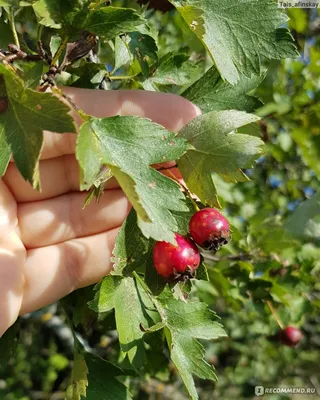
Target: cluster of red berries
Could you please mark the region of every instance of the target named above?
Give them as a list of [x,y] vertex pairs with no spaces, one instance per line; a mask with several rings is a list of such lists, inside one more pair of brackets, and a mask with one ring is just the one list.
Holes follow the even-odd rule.
[[216,252],[222,246],[228,242],[230,237],[230,227],[228,222],[222,214],[214,208],[205,208],[195,213],[190,220],[189,227],[190,237],[175,234],[177,246],[166,242],[156,242],[153,251],[153,257],[154,265],[159,275],[169,280],[184,280],[193,276],[195,271],[199,267],[201,259],[199,250],[197,245],[204,249]]

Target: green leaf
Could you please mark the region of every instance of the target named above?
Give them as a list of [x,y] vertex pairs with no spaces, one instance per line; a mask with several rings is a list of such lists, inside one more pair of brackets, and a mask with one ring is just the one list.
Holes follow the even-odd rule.
[[291,36],[287,29],[277,29],[289,20],[282,10],[278,9],[276,2],[269,0],[231,0],[227,2],[219,0],[190,0],[186,1],[178,0],[170,0],[187,23],[190,28],[204,44],[209,51],[222,77],[234,85],[239,79],[241,73],[249,77],[253,74],[260,75],[261,69],[261,58],[276,59],[294,57],[298,55]]
[[114,273],[117,275],[125,275],[132,272],[136,269],[145,265],[147,260],[147,255],[153,248],[154,240],[146,239],[139,228],[137,222],[137,215],[133,208],[122,226],[117,236],[115,246],[113,252],[114,258],[111,260],[115,263],[114,268]]
[[234,86],[226,82],[224,82],[216,68],[212,67],[196,82],[181,94],[183,96],[198,106],[205,113],[212,111],[216,111],[232,109],[249,112],[252,112],[263,105],[256,97],[247,94],[258,86],[264,80],[264,75],[260,76],[254,75],[250,78],[241,75],[238,83]]
[[293,236],[301,239],[310,240],[320,240],[320,193],[317,193],[310,199],[303,202],[285,222],[284,229],[288,232]]
[[32,6],[40,24],[54,29],[58,29],[61,28],[60,22],[59,1],[51,0],[38,0],[32,4]]
[[56,29],[61,28],[61,24],[64,28],[64,33],[67,33],[69,37],[74,35],[78,35],[81,30],[83,24],[89,13],[86,0],[38,0],[32,3],[33,8],[40,24]]
[[170,53],[165,56],[159,61],[159,66],[154,73],[149,79],[150,82],[162,85],[178,85],[180,86],[188,84],[191,82],[193,72],[197,69],[196,65],[188,60],[189,56],[182,54],[178,54]]
[[75,348],[74,357],[74,361],[70,381],[67,388],[66,393],[66,400],[81,400],[82,396],[86,397],[86,388],[88,384],[87,374],[89,373],[88,368],[84,358],[82,354]]
[[157,61],[158,59],[158,49],[154,39],[150,36],[143,33],[137,32],[133,32],[128,34],[130,40],[128,45],[131,52],[138,61],[140,65],[142,72],[144,76],[148,77],[150,72],[149,67],[148,60]]
[[85,29],[108,40],[112,39],[116,36],[128,32],[135,31],[137,26],[144,25],[145,21],[134,9],[115,7],[110,6],[106,7],[103,7],[90,12],[83,24],[82,29]]
[[108,399],[109,400],[129,400],[133,398],[125,385],[115,378],[115,376],[124,375],[124,371],[107,361],[93,355],[87,353],[85,358],[89,372],[88,375],[88,385],[86,393],[86,400]]
[[115,48],[114,52],[115,56],[115,60],[114,71],[118,70],[118,69],[127,64],[131,61],[131,58],[129,50],[127,45],[123,39],[122,38],[122,37],[117,36],[115,39]]
[[174,243],[174,233],[178,228],[174,217],[170,211],[187,211],[183,195],[177,183],[161,174],[149,165],[180,158],[185,152],[188,147],[185,140],[175,137],[176,135],[167,131],[159,125],[154,123],[147,119],[135,117],[118,117],[92,119],[81,126],[78,138],[76,153],[83,172],[84,187],[90,188],[102,165],[106,165],[110,168],[138,214],[138,224],[145,236],[158,240],[163,240]]
[[[0,114],[0,137],[6,136],[6,141],[10,147],[16,164],[23,177],[32,184],[34,188],[40,189],[40,184],[38,166],[39,157],[43,142],[43,131],[48,130],[59,133],[70,132],[75,132],[75,127],[73,119],[69,114],[70,110],[68,106],[53,95],[49,93],[40,93],[24,87],[23,81],[8,67],[0,64],[0,74],[3,74],[4,82],[0,80],[0,92],[6,91],[9,105],[5,113]],[[5,159],[1,167],[2,171],[5,164]]]
[[124,278],[117,276],[109,276],[96,286],[97,291],[94,300],[88,304],[95,311],[101,313],[115,309],[115,316],[121,349],[127,356],[132,366],[137,369],[141,367],[145,361],[145,352],[144,343],[142,338],[144,333],[140,328],[140,324],[146,328],[154,324],[146,312],[146,309],[150,309],[154,308],[149,298],[145,293],[138,285],[133,278],[129,277]]
[[153,258],[152,251],[150,251],[146,258],[145,278],[145,282],[152,293],[152,294],[156,296],[160,294],[163,290],[165,287],[167,282],[166,281],[162,276],[158,274],[156,270],[153,262]]
[[193,379],[193,375],[206,379],[217,380],[212,367],[204,359],[204,348],[196,339],[212,340],[226,335],[220,324],[215,321],[216,315],[209,309],[205,303],[194,301],[185,302],[174,298],[172,293],[168,289],[159,296],[158,301],[160,305],[162,318],[166,323],[165,332],[169,347],[172,360],[177,368],[186,387],[192,399],[198,399]]
[[213,177],[214,172],[218,174],[227,181],[232,182],[249,180],[240,168],[251,168],[255,159],[259,157],[263,143],[259,138],[242,134],[237,134],[233,131],[242,126],[258,120],[259,118],[253,115],[238,111],[231,110],[229,111],[215,111],[198,117],[190,122],[180,131],[179,135],[189,141],[194,149],[188,151],[178,162],[181,173],[190,191],[198,196],[203,204],[219,206],[217,198],[217,192],[214,184]]
[[39,86],[41,78],[43,74],[43,69],[44,65],[43,62],[42,62],[36,61],[38,62],[32,62],[24,63],[23,66],[23,77],[25,88],[35,89]]
[[4,20],[0,18],[0,48],[7,48],[8,44],[12,43],[14,42],[13,37],[9,24],[4,22]]

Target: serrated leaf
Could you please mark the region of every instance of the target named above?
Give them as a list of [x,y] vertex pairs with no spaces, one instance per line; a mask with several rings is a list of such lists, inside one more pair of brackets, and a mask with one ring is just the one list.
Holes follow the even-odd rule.
[[207,47],[222,77],[232,84],[238,82],[241,73],[249,77],[252,74],[260,75],[261,69],[261,58],[276,59],[297,57],[298,54],[289,31],[280,27],[289,19],[282,10],[278,9],[276,2],[269,0],[223,0],[190,0],[186,1],[178,0],[170,0],[187,23],[190,28]]
[[38,0],[32,3],[32,6],[40,24],[51,28],[58,29],[62,26],[64,27],[64,33],[69,36],[78,35],[82,28],[84,22],[89,15],[86,0]]
[[241,74],[238,83],[234,86],[227,82],[223,81],[218,71],[215,67],[212,67],[197,81],[182,93],[182,96],[186,98],[198,106],[205,113],[212,111],[228,110],[232,109],[249,112],[252,112],[263,105],[263,103],[255,97],[247,94],[258,86],[263,81],[264,75],[261,76],[253,75],[250,79]]
[[53,0],[38,0],[32,4],[32,6],[40,24],[54,29],[58,29],[61,28],[60,22],[59,1]]
[[52,94],[48,93],[40,93],[24,87],[23,81],[13,72],[11,68],[0,65],[0,74],[3,74],[4,81],[0,80],[1,92],[5,91],[8,98],[8,110],[4,113],[0,114],[0,136],[5,135],[6,141],[10,147],[16,164],[23,177],[28,181],[36,188],[40,189],[40,184],[38,166],[39,157],[43,142],[43,131],[48,130],[59,133],[70,132],[75,132],[76,128],[68,106]]
[[140,324],[146,328],[153,325],[152,321],[146,313],[146,309],[152,309],[153,305],[147,295],[139,287],[133,278],[129,277],[109,276],[96,286],[97,291],[93,301],[89,303],[90,308],[97,312],[101,313],[115,309],[115,316],[121,349],[127,356],[132,366],[137,369],[141,367],[145,361],[145,352],[144,343],[142,338],[144,334],[140,327]]
[[284,229],[293,236],[301,239],[310,240],[320,240],[320,193],[316,193],[312,198],[301,203],[291,216],[288,218],[284,224]]
[[169,242],[174,242],[174,233],[178,228],[174,217],[170,211],[187,211],[183,194],[176,183],[149,166],[153,164],[180,158],[187,148],[185,140],[177,139],[175,134],[167,131],[161,126],[143,118],[133,117],[118,117],[92,119],[81,126],[76,149],[77,157],[83,172],[84,187],[89,188],[93,183],[95,177],[103,164],[107,165],[111,170],[129,199],[138,214],[138,224],[145,236],[158,240],[165,240]]
[[187,140],[195,149],[190,150],[177,162],[182,175],[190,191],[197,195],[203,204],[208,204],[214,206],[220,206],[217,202],[217,194],[213,179],[213,173],[218,174],[226,180],[231,182],[244,181],[248,179],[241,169],[252,167],[254,160],[258,158],[262,150],[263,143],[259,138],[242,134],[236,134],[234,131],[242,126],[253,122],[260,119],[254,115],[239,111],[231,110],[229,111],[214,111],[196,118],[189,123],[180,131],[179,135]]
[[103,7],[90,12],[83,24],[82,29],[85,29],[108,40],[112,39],[116,36],[128,32],[135,31],[137,26],[144,24],[145,20],[133,9],[116,7],[109,6],[107,7]]
[[183,301],[175,299],[169,289],[161,294],[157,300],[161,306],[161,314],[162,318],[166,323],[165,331],[169,347],[172,360],[177,368],[192,399],[198,399],[198,397],[193,379],[193,375],[206,379],[217,380],[212,367],[204,359],[204,349],[197,339],[212,340],[226,335],[220,324],[215,321],[216,315],[208,308],[206,304],[196,301]]
[[189,56],[182,54],[178,54],[170,53],[165,56],[159,61],[159,65],[155,72],[149,79],[149,81],[156,84],[165,85],[178,85],[180,86],[185,85],[191,82],[193,73],[197,68],[195,64],[188,60]]
[[154,39],[150,36],[140,32],[133,32],[128,34],[130,40],[128,45],[130,50],[133,55],[138,61],[140,65],[142,73],[145,77],[149,76],[149,66],[148,61],[149,59],[154,62],[158,60],[158,49]]

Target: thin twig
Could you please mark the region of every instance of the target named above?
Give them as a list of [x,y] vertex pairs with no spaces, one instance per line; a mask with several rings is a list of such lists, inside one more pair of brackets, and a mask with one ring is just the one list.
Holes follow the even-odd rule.
[[84,120],[88,119],[88,115],[81,110],[73,101],[73,100],[60,89],[58,87],[54,86],[53,88],[52,86],[52,91],[59,95],[67,101],[75,110],[83,120]]
[[58,61],[62,53],[68,42],[68,37],[65,37],[63,41],[60,45],[52,60],[51,65],[51,66],[55,66],[55,65]]
[[109,74],[106,74],[106,79],[113,80],[131,80],[134,78],[130,76],[118,76],[120,75],[116,76],[118,75],[114,76],[110,76]]
[[216,262],[223,261],[248,261],[253,259],[253,256],[249,254],[248,254],[230,255],[221,257],[217,257],[210,254],[208,254],[202,253],[203,257],[209,259],[213,261],[218,261]]
[[199,207],[198,206],[194,200],[192,196],[192,195],[187,187],[182,183],[180,181],[169,169],[167,171],[169,176],[177,183],[180,185],[185,192],[187,196],[192,203],[196,211],[199,211]]
[[275,320],[278,324],[281,329],[285,328],[284,327],[279,317],[273,307],[270,301],[268,300],[267,299],[266,303],[268,306]]

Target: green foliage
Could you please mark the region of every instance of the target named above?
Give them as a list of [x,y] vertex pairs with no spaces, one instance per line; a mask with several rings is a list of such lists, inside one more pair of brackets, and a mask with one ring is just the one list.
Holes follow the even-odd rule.
[[203,42],[210,53],[222,77],[232,84],[238,83],[240,72],[249,77],[253,74],[259,75],[261,71],[261,57],[272,59],[278,59],[298,56],[289,31],[279,27],[287,21],[286,15],[278,9],[275,2],[268,0],[247,0],[243,1],[233,0],[228,2],[217,0],[203,0],[199,2],[195,0],[184,2],[180,0],[169,1],[174,5],[192,30]]
[[265,75],[253,75],[250,79],[242,75],[237,84],[233,86],[222,79],[218,71],[215,67],[211,67],[203,76],[186,90],[182,95],[195,104],[199,106],[204,113],[216,110],[216,111],[232,109],[252,112],[263,105],[256,97],[247,94],[260,85]]
[[1,85],[0,90],[8,99],[8,107],[6,111],[0,115],[0,135],[2,138],[4,153],[0,167],[0,173],[2,177],[6,169],[12,152],[15,162],[23,177],[28,181],[36,188],[40,188],[38,165],[41,150],[43,143],[43,130],[51,130],[59,133],[68,132],[75,132],[75,126],[72,118],[69,114],[70,110],[61,100],[48,93],[39,93],[28,88],[24,88],[24,82],[14,73],[12,69],[0,65],[0,72],[4,78],[0,82]]
[[83,124],[80,129],[77,146],[77,157],[84,172],[84,187],[90,188],[102,165],[108,166],[133,205],[139,217],[139,226],[146,237],[158,240],[174,241],[174,233],[177,229],[177,225],[173,216],[170,211],[183,211],[187,209],[183,201],[184,197],[177,184],[154,169],[149,167],[149,165],[177,159],[187,150],[188,146],[183,139],[175,138],[175,134],[170,133],[160,126],[146,119],[134,117],[113,117],[102,119],[93,119]]
[[207,204],[213,206],[219,206],[219,202],[217,196],[217,191],[214,182],[213,174],[217,173],[226,180],[232,182],[243,181],[247,179],[241,168],[251,167],[255,159],[260,155],[263,142],[258,138],[251,136],[240,134],[236,134],[234,131],[244,125],[254,122],[258,120],[256,116],[247,114],[243,112],[231,111],[224,111],[216,112],[214,111],[197,118],[193,120],[182,129],[179,135],[187,140],[193,147],[179,160],[178,165],[189,189],[200,198],[203,204]]

